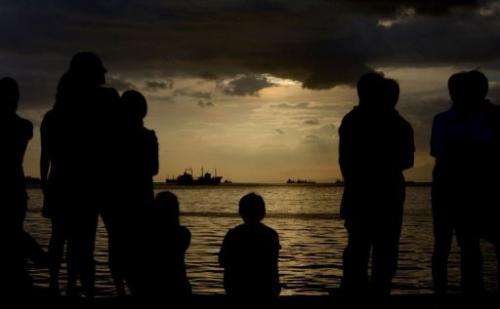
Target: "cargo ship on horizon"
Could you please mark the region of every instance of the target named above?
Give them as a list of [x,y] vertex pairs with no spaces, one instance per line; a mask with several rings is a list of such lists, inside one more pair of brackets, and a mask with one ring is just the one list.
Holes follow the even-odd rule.
[[183,174],[180,175],[175,178],[166,179],[166,184],[171,184],[188,186],[203,185],[210,186],[219,185],[224,177],[217,175],[217,169],[215,169],[215,173],[214,177],[210,172],[205,172],[202,166],[200,176],[196,178],[193,175],[193,169],[191,168],[186,169]]

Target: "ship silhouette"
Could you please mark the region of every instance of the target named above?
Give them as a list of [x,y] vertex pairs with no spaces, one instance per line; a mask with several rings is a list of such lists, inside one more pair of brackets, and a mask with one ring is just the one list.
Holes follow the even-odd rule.
[[200,176],[196,178],[193,175],[193,169],[191,168],[186,169],[183,174],[180,175],[175,178],[166,180],[166,184],[172,184],[188,186],[201,185],[207,185],[209,186],[214,185],[218,185],[221,183],[223,176],[217,176],[217,169],[215,169],[215,173],[214,177],[210,172],[205,172],[202,166]]
[[298,179],[296,180],[292,178],[290,178],[285,182],[288,184],[316,184],[316,182],[314,181],[303,179]]

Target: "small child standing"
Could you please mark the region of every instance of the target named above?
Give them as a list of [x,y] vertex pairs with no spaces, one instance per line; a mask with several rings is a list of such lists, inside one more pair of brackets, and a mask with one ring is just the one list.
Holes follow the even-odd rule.
[[227,295],[234,299],[257,300],[270,300],[279,296],[280,289],[278,262],[280,246],[278,233],[261,222],[266,215],[265,203],[262,197],[254,193],[250,193],[241,198],[239,205],[239,213],[244,223],[230,230],[225,237],[219,255],[220,266],[224,268],[224,285]]

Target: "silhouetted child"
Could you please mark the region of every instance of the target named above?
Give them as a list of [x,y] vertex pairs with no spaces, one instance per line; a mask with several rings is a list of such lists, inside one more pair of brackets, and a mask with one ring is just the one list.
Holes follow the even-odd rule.
[[131,197],[137,208],[150,203],[154,200],[153,183],[153,177],[158,173],[159,165],[159,147],[155,131],[148,129],[144,126],[144,119],[147,115],[148,107],[146,99],[140,92],[129,90],[122,95],[120,101],[124,110],[125,131],[124,138],[125,155],[126,159],[125,165],[127,177],[131,183],[130,188],[134,192],[129,192],[129,197]]
[[137,91],[129,90],[124,93],[120,99],[120,110],[119,115],[121,116],[119,150],[115,152],[118,169],[117,174],[119,178],[127,179],[120,187],[124,193],[119,197],[121,201],[116,202],[103,209],[102,213],[109,237],[109,266],[119,295],[125,294],[123,273],[128,254],[126,250],[129,243],[137,237],[135,226],[137,225],[137,214],[142,212],[153,203],[154,196],[153,185],[153,178],[158,172],[159,164],[158,143],[155,131],[145,128],[144,123],[148,108],[146,98]]
[[145,208],[145,212],[142,216],[141,239],[135,244],[127,279],[132,294],[140,297],[174,299],[182,299],[191,295],[191,287],[186,274],[185,254],[190,245],[191,235],[189,229],[181,225],[179,220],[180,214],[179,203],[176,195],[168,191],[157,193],[154,203]]
[[241,198],[239,205],[239,213],[244,223],[232,229],[226,234],[219,255],[219,263],[224,269],[224,285],[227,295],[235,299],[258,300],[268,300],[279,296],[280,289],[278,262],[280,246],[278,233],[261,222],[265,216],[265,203],[262,197],[254,193],[250,193]]

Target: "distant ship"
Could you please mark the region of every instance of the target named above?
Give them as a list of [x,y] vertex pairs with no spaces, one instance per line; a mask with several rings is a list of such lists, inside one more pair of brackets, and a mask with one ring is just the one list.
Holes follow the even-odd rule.
[[285,182],[288,184],[316,184],[316,182],[315,181],[305,180],[299,179],[295,180],[291,178],[290,178]]
[[215,168],[215,176],[208,172],[204,172],[203,167],[201,170],[201,176],[197,177],[198,178],[193,177],[193,170],[190,168],[184,171],[184,173],[178,176],[174,179],[167,179],[166,182],[168,184],[172,184],[188,186],[199,185],[208,185],[206,186],[218,185],[221,183],[223,176],[217,176],[217,171]]

